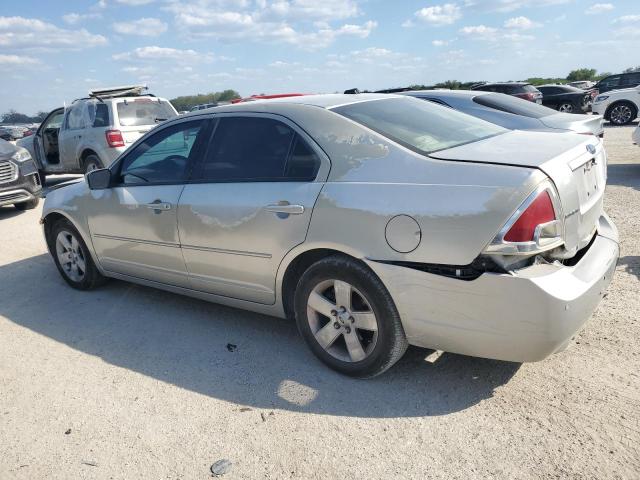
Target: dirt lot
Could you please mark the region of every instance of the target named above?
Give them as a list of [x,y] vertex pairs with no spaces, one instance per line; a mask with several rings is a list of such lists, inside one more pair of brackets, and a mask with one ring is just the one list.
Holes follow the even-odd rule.
[[[72,290],[63,282],[48,255],[37,223],[41,209],[20,214],[12,208],[0,208],[0,479],[193,479],[210,477],[209,465],[224,457],[234,463],[224,478],[320,479],[473,478],[640,478],[640,219],[640,148],[631,144],[631,128],[607,128],[606,139],[610,161],[606,206],[621,232],[621,260],[607,297],[568,350],[539,363],[520,365],[445,354],[433,363],[424,359],[431,352],[413,348],[391,371],[371,381],[354,381],[329,371],[311,356],[291,323],[115,281],[89,294]],[[236,351],[227,350],[227,343],[238,345]]]

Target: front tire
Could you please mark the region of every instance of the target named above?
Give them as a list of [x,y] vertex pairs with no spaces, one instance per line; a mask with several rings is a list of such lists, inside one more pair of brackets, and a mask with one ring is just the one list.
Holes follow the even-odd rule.
[[332,256],[323,259],[310,266],[299,280],[294,299],[295,316],[298,328],[305,341],[315,355],[330,368],[349,376],[361,378],[369,378],[383,373],[399,360],[406,351],[408,344],[397,309],[388,291],[377,276],[365,264],[345,256]]
[[39,203],[39,198],[35,198],[24,202],[14,204],[14,208],[15,208],[20,211],[24,211],[33,209],[37,207]]
[[80,234],[68,220],[62,218],[54,224],[47,236],[47,242],[57,268],[65,281],[72,287],[79,290],[91,290],[105,283],[106,278],[101,275],[93,261],[90,253]]
[[623,102],[625,101],[615,103],[609,107],[609,110],[607,116],[610,122],[615,125],[620,126],[626,125],[632,122],[637,116],[638,112],[635,106],[629,102]]

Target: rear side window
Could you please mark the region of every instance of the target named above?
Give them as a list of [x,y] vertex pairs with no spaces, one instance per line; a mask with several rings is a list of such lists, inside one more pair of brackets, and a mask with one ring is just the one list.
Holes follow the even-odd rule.
[[101,103],[96,104],[95,117],[93,123],[93,127],[106,127],[110,125],[109,112],[108,105]]
[[66,128],[70,130],[79,129],[84,128],[83,104],[79,103],[75,103],[71,108],[67,116],[66,123]]
[[503,128],[472,116],[451,109],[413,98],[402,97],[360,102],[334,108],[333,111],[373,130],[395,142],[421,154],[426,154],[480,140],[506,132]]
[[621,85],[628,86],[635,86],[639,84],[640,84],[640,72],[636,73],[634,73],[628,74],[622,77]]
[[120,126],[133,126],[154,125],[160,122],[176,116],[176,114],[168,102],[145,97],[131,100],[125,100],[117,103],[117,111]]
[[201,180],[229,182],[294,181],[313,181],[320,166],[320,159],[310,147],[291,127],[275,119],[259,117],[222,117],[218,122],[210,146],[197,174],[197,178]]
[[491,108],[513,114],[520,115],[532,118],[542,118],[557,113],[556,111],[533,102],[525,101],[519,98],[500,94],[488,94],[484,95],[479,95],[473,98],[473,102]]

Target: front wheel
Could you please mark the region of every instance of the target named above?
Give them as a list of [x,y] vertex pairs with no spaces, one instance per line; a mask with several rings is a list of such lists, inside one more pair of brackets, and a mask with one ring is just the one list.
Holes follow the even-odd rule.
[[298,283],[294,299],[296,322],[302,336],[315,355],[329,367],[346,375],[361,378],[369,378],[383,373],[401,358],[408,346],[401,320],[390,294],[377,276],[364,264],[348,257],[332,256],[321,260],[309,267]]
[[628,102],[618,102],[611,106],[608,115],[610,122],[618,126],[626,125],[632,122],[637,116],[637,111],[634,105]]
[[47,241],[57,267],[64,280],[72,287],[79,290],[91,290],[104,283],[106,279],[101,275],[93,261],[89,251],[81,236],[72,224],[68,220],[62,219],[53,225],[47,236]]

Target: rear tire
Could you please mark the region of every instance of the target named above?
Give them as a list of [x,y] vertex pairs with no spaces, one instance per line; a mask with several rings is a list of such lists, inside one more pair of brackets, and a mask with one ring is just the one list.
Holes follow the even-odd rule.
[[637,118],[638,112],[636,107],[632,103],[624,101],[613,103],[609,108],[606,117],[613,124],[619,126],[627,125]]
[[35,208],[38,206],[39,202],[39,198],[34,198],[34,199],[19,203],[13,205],[15,206],[13,207],[20,211],[30,210]]
[[98,270],[85,243],[76,228],[66,219],[59,219],[47,233],[47,242],[57,268],[65,281],[72,287],[79,290],[91,290],[105,283],[106,279]]
[[408,344],[398,312],[389,292],[378,277],[365,264],[345,256],[336,255],[322,259],[310,266],[299,280],[294,297],[295,316],[298,328],[305,341],[315,355],[329,367],[343,374],[359,378],[369,378],[383,373],[399,360],[406,351]]
[[574,113],[574,108],[573,104],[566,102],[561,104],[560,104],[558,108],[558,111],[565,113]]
[[100,160],[96,155],[90,154],[85,158],[84,163],[84,168],[85,174],[97,169],[103,168]]

